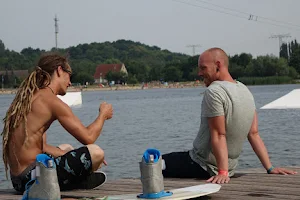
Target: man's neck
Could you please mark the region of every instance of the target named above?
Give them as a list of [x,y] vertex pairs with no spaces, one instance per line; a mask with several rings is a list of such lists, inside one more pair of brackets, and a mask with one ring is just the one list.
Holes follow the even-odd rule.
[[222,77],[221,75],[219,79],[221,81],[226,81],[234,83],[236,83],[236,82],[231,76],[228,72],[226,75],[225,73]]
[[46,87],[50,90],[51,90],[52,93],[56,95],[57,95],[57,91],[55,85],[51,84],[50,84]]

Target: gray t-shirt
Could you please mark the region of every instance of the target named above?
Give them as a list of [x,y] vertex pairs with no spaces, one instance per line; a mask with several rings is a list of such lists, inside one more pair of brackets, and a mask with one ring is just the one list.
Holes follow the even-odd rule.
[[212,176],[218,174],[217,162],[212,150],[208,121],[208,117],[225,116],[226,133],[226,137],[228,152],[228,164],[229,176],[233,175],[238,163],[238,158],[241,154],[242,148],[251,127],[255,111],[255,104],[253,96],[247,87],[240,82],[233,83],[226,81],[214,81],[205,91],[202,103],[201,114],[201,122],[199,131],[193,143],[193,148],[190,152],[191,158],[209,172]]

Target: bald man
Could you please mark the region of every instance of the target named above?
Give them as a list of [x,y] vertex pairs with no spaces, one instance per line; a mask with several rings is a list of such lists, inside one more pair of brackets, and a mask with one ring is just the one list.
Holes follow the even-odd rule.
[[162,156],[164,161],[163,172],[164,177],[195,178],[208,179],[207,182],[218,183],[228,183],[238,164],[238,159],[242,151],[244,140],[248,139],[254,151],[269,174],[295,174],[296,172],[281,168],[274,168],[269,158],[267,150],[259,134],[258,129],[257,115],[253,96],[246,86],[240,82],[234,80],[228,71],[229,61],[228,57],[222,49],[218,48],[211,48],[201,54],[198,61],[199,75],[203,77],[204,84],[208,87],[204,94],[201,109],[201,122],[199,131],[194,141],[192,150],[185,152],[175,152],[168,154]]

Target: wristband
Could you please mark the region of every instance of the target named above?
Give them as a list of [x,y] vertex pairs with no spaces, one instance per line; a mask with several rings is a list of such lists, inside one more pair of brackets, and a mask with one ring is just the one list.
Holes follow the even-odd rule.
[[218,170],[218,175],[221,175],[228,176],[228,170]]
[[267,171],[267,172],[269,175],[274,168],[274,166],[271,166]]

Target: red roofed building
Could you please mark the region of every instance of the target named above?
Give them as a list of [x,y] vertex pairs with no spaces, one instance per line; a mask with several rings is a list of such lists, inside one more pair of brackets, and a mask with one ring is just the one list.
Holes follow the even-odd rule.
[[108,81],[105,78],[106,74],[110,71],[115,72],[123,72],[127,74],[128,74],[127,70],[124,64],[101,64],[97,66],[96,71],[94,75],[95,84],[96,83],[105,83]]

